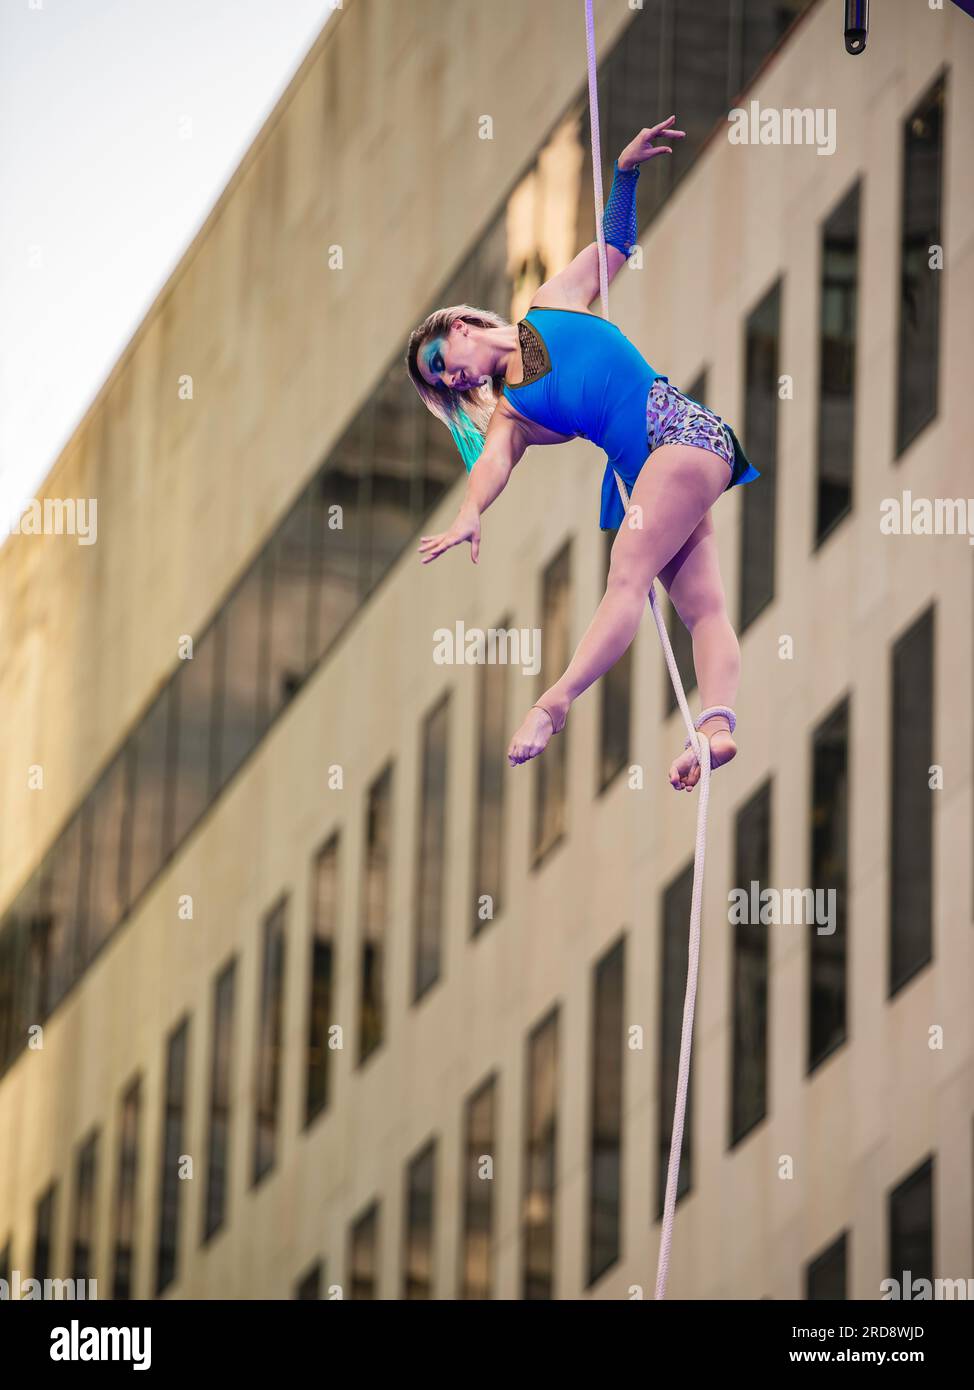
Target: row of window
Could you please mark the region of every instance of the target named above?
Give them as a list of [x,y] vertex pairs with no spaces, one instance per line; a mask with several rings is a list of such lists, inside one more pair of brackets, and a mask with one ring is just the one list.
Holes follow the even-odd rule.
[[[919,1280],[934,1279],[933,1208],[934,1159],[931,1155],[887,1194],[888,1277],[902,1287],[909,1278],[911,1291]],[[406,1168],[406,1198],[401,1245],[402,1256],[400,1298],[432,1298],[434,1287],[435,1142],[431,1142]],[[468,1188],[464,1194],[464,1222],[457,1283],[459,1298],[490,1298],[489,1197],[469,1192],[469,1175],[482,1159],[468,1113],[466,1135]],[[345,1297],[368,1299],[380,1298],[380,1203],[376,1200],[352,1223],[348,1236]],[[844,1230],[828,1247],[804,1266],[804,1291],[807,1300],[832,1301],[847,1299],[851,1232]],[[297,1299],[318,1300],[328,1293],[326,1260],[315,1261],[298,1282],[293,1293]],[[548,1299],[555,1296],[549,1268],[546,1264],[533,1282],[526,1266],[522,1297]],[[550,1255],[555,1232],[546,1230],[537,1247]],[[554,1188],[544,1194],[544,1211],[554,1209]],[[599,1212],[590,1207],[589,1228],[594,1235]],[[525,1233],[522,1247],[527,1257],[531,1238]],[[524,1191],[525,1211],[529,1199],[538,1195]]]
[[[930,265],[934,249],[941,246],[942,180],[946,78],[942,73],[908,116],[903,127],[900,238],[900,280],[896,382],[895,456],[896,460],[938,413],[940,271]],[[858,283],[860,258],[859,233],[860,183],[858,179],[822,224],[820,266],[820,341],[817,436],[817,498],[814,544],[819,545],[852,510]],[[778,281],[747,318],[744,437],[763,474],[759,485],[742,489],[740,557],[739,629],[743,631],[774,598],[781,285]]]
[[[390,761],[366,790],[359,930],[353,941],[339,900],[341,831],[333,831],[314,858],[311,889],[312,921],[305,994],[307,1046],[303,1064],[303,1126],[328,1108],[331,1081],[329,1031],[334,1019],[348,1014],[335,997],[336,952],[357,950],[356,1065],[362,1066],[387,1038],[394,767]],[[932,959],[932,811],[926,771],[932,761],[934,610],[931,606],[897,640],[891,654],[893,779],[890,803],[889,995]],[[848,864],[850,699],[844,696],[812,731],[808,826],[809,880],[818,890],[834,889],[837,912],[831,933],[809,932],[806,1064],[811,1073],[847,1039]],[[618,1259],[625,938],[621,938],[594,969],[591,1083],[589,1283]],[[422,722],[420,799],[415,818],[412,1003],[442,978],[450,711],[449,695],[439,698]],[[558,1007],[532,1032],[528,1047],[524,1131],[524,1297],[547,1297],[551,1287]],[[734,1147],[768,1115],[769,927],[750,922],[734,926],[733,944],[728,1146]],[[485,930],[503,903],[504,783],[492,775],[504,748],[505,667],[485,665],[479,669],[478,765],[481,771],[469,915],[470,938]],[[263,920],[250,1178],[254,1186],[273,1168],[277,1156],[283,1076],[282,1031],[288,903],[283,897]],[[679,1058],[693,861],[663,893],[656,1182],[656,1211],[661,1215]],[[231,960],[214,980],[202,1236],[204,1243],[227,1221],[236,964]],[[184,1153],[189,1018],[175,1029],[167,1042],[154,1290],[161,1293],[176,1276],[180,1213],[179,1155]],[[493,1151],[494,1081],[467,1102],[468,1159],[463,1296],[486,1296],[491,1199],[472,1159]],[[112,1289],[118,1298],[131,1292],[141,1091],[136,1079],[121,1100],[114,1213]],[[768,779],[735,813],[734,883],[767,885],[772,875],[772,782]],[[78,1152],[70,1260],[72,1275],[85,1278],[90,1266],[97,1133],[87,1136]],[[537,778],[535,863],[565,835],[566,736],[548,778]],[[626,730],[631,701],[619,678],[604,699],[599,773],[628,764],[628,747],[619,743],[619,712]],[[549,609],[565,604],[570,552],[566,545],[543,576],[547,630],[556,626]],[[53,1185],[39,1201],[34,1269],[46,1270],[55,1194]],[[411,1169],[409,1211],[429,1208],[433,1154],[425,1152]],[[678,1194],[689,1191],[694,1149],[692,1098],[684,1135]],[[351,1243],[352,1289],[365,1286],[359,1245],[369,1249],[371,1216]],[[404,1289],[419,1287],[429,1254],[418,1235]]]
[[[621,1210],[626,937],[622,935],[595,965],[592,977],[586,1198],[586,1286],[590,1286],[622,1256]],[[557,1187],[560,1006],[555,1006],[531,1032],[526,1042],[521,1153],[521,1298],[554,1298]],[[499,1078],[492,1072],[463,1103],[461,1208],[456,1297],[481,1300],[494,1296],[494,1190]],[[167,1040],[152,1288],[161,1295],[178,1276],[182,1213],[180,1155],[185,1153],[190,1020],[184,1017]],[[685,979],[691,865],[664,894],[662,959],[659,977],[660,1081],[657,1098],[656,1214],[662,1214],[680,1043],[682,990]],[[236,964],[232,960],[216,978],[213,990],[207,1134],[200,1234],[204,1245],[228,1220],[232,1052]],[[251,1184],[257,1184],[274,1163],[281,1075],[281,1030],[286,903],[280,903],[263,923]],[[765,1051],[767,945],[739,939],[735,944],[733,1077],[741,1067],[742,1088],[734,1092],[733,1127],[739,1137],[765,1114],[765,1070],[754,1049]],[[76,1148],[67,1275],[56,1274],[54,1256],[58,1186],[52,1182],[37,1202],[30,1272],[34,1278],[94,1278],[99,1131],[95,1128]],[[143,1086],[137,1077],[121,1095],[109,1253],[111,1297],[137,1296],[136,1210],[142,1184],[139,1143]],[[305,1066],[305,1122],[328,1103],[327,1027],[332,993],[335,897],[330,888],[315,900]],[[437,1141],[432,1138],[406,1163],[399,1295],[404,1298],[432,1297]],[[893,1274],[908,1268],[916,1279],[933,1277],[932,1160],[928,1160],[889,1194],[889,1263]],[[379,1201],[374,1201],[350,1224],[344,1297],[378,1298]],[[807,1267],[807,1298],[845,1298],[847,1244],[845,1233]],[[694,1149],[691,1086],[677,1200],[690,1191]],[[333,837],[316,860],[315,881],[333,880],[338,841]],[[325,1270],[319,1262],[299,1282],[297,1297],[319,1298]],[[753,801],[738,819],[738,855],[756,830]],[[10,1278],[10,1239],[0,1257],[0,1277]]]
[[[338,443],[200,636],[114,755],[0,921],[0,1076],[19,1055],[25,1024],[45,1021],[134,907],[310,675],[458,475],[458,460],[449,434],[417,401],[397,354]],[[809,0],[655,0],[646,0],[599,67],[606,151],[621,149],[645,122],[646,110],[678,109],[688,137],[681,148],[680,177],[690,168],[709,131]],[[554,271],[591,239],[592,182],[585,97],[581,91],[557,129],[570,131],[578,170],[565,201],[565,162],[546,160],[543,147],[435,303],[471,302],[503,309]],[[512,208],[527,186],[542,200],[555,200],[558,225],[571,228],[570,244],[540,248],[519,261]],[[676,184],[673,163],[654,161],[641,185],[641,230],[657,214]],[[537,229],[552,219],[534,217]],[[483,770],[488,782],[499,770]]]

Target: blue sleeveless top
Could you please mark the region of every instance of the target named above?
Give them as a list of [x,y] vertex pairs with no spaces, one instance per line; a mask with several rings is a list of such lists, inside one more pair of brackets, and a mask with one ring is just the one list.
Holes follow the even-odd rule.
[[[584,311],[533,306],[517,325],[526,381],[513,385],[504,382],[503,391],[517,411],[536,424],[562,434],[589,439],[609,455],[601,489],[600,528],[613,529],[622,523],[624,512],[614,475],[616,469],[630,491],[647,457],[647,397],[654,380],[670,378],[654,370],[616,324]],[[759,476],[746,459],[732,431],[736,460],[733,483]]]

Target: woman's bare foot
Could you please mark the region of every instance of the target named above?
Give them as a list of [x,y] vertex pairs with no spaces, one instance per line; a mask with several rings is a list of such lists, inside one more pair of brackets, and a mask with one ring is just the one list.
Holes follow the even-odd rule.
[[547,695],[538,703],[545,708],[535,706],[531,708],[511,741],[507,753],[510,764],[515,766],[539,755],[547,745],[555,730],[561,731],[567,718],[568,702]]
[[[690,791],[700,779],[700,767],[695,758],[692,747],[685,749],[671,765],[669,772],[669,779],[674,789]],[[735,757],[737,750],[734,739],[726,728],[709,733],[711,770],[715,769],[727,763]]]

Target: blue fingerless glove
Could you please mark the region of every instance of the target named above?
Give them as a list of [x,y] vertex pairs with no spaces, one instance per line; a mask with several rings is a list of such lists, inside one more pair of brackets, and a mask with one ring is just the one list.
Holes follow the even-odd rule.
[[626,171],[620,169],[616,160],[614,164],[613,181],[603,215],[603,230],[606,243],[614,246],[628,256],[638,237],[636,206],[636,185],[640,171],[639,164]]

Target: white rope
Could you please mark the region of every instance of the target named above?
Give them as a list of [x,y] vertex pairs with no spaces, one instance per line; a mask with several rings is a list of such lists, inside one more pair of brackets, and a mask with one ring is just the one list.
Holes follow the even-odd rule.
[[596,230],[597,235],[602,316],[609,320],[607,257],[602,215],[603,205],[603,191],[600,146],[596,56],[592,10],[592,0],[586,0],[586,35],[591,138]]
[[[649,591],[649,599],[672,683],[700,769],[699,795],[691,909],[687,983],[684,1004],[680,1056],[655,1289],[656,1300],[664,1299],[669,1264],[686,1107],[699,957],[700,923],[706,844],[706,823],[711,766],[709,740],[697,730],[692,719],[664,621],[657,601],[655,579]],[[596,54],[591,0],[585,0],[585,15],[592,160],[602,316],[608,320],[608,282],[603,221],[603,198],[598,109]],[[629,497],[621,476],[613,469],[624,510],[628,511]],[[735,722],[731,713],[731,728]]]
[[[687,983],[684,1004],[680,1054],[656,1281],[655,1298],[664,1299],[670,1255],[688,1088],[694,1012],[697,987],[700,940],[700,922],[706,846],[706,823],[711,769],[709,740],[695,728],[658,601],[654,581],[649,593],[649,602],[656,624],[673,687],[688,730],[689,739],[700,766],[700,777],[691,907]],[[623,480],[613,470],[624,508],[628,511],[629,499]]]

